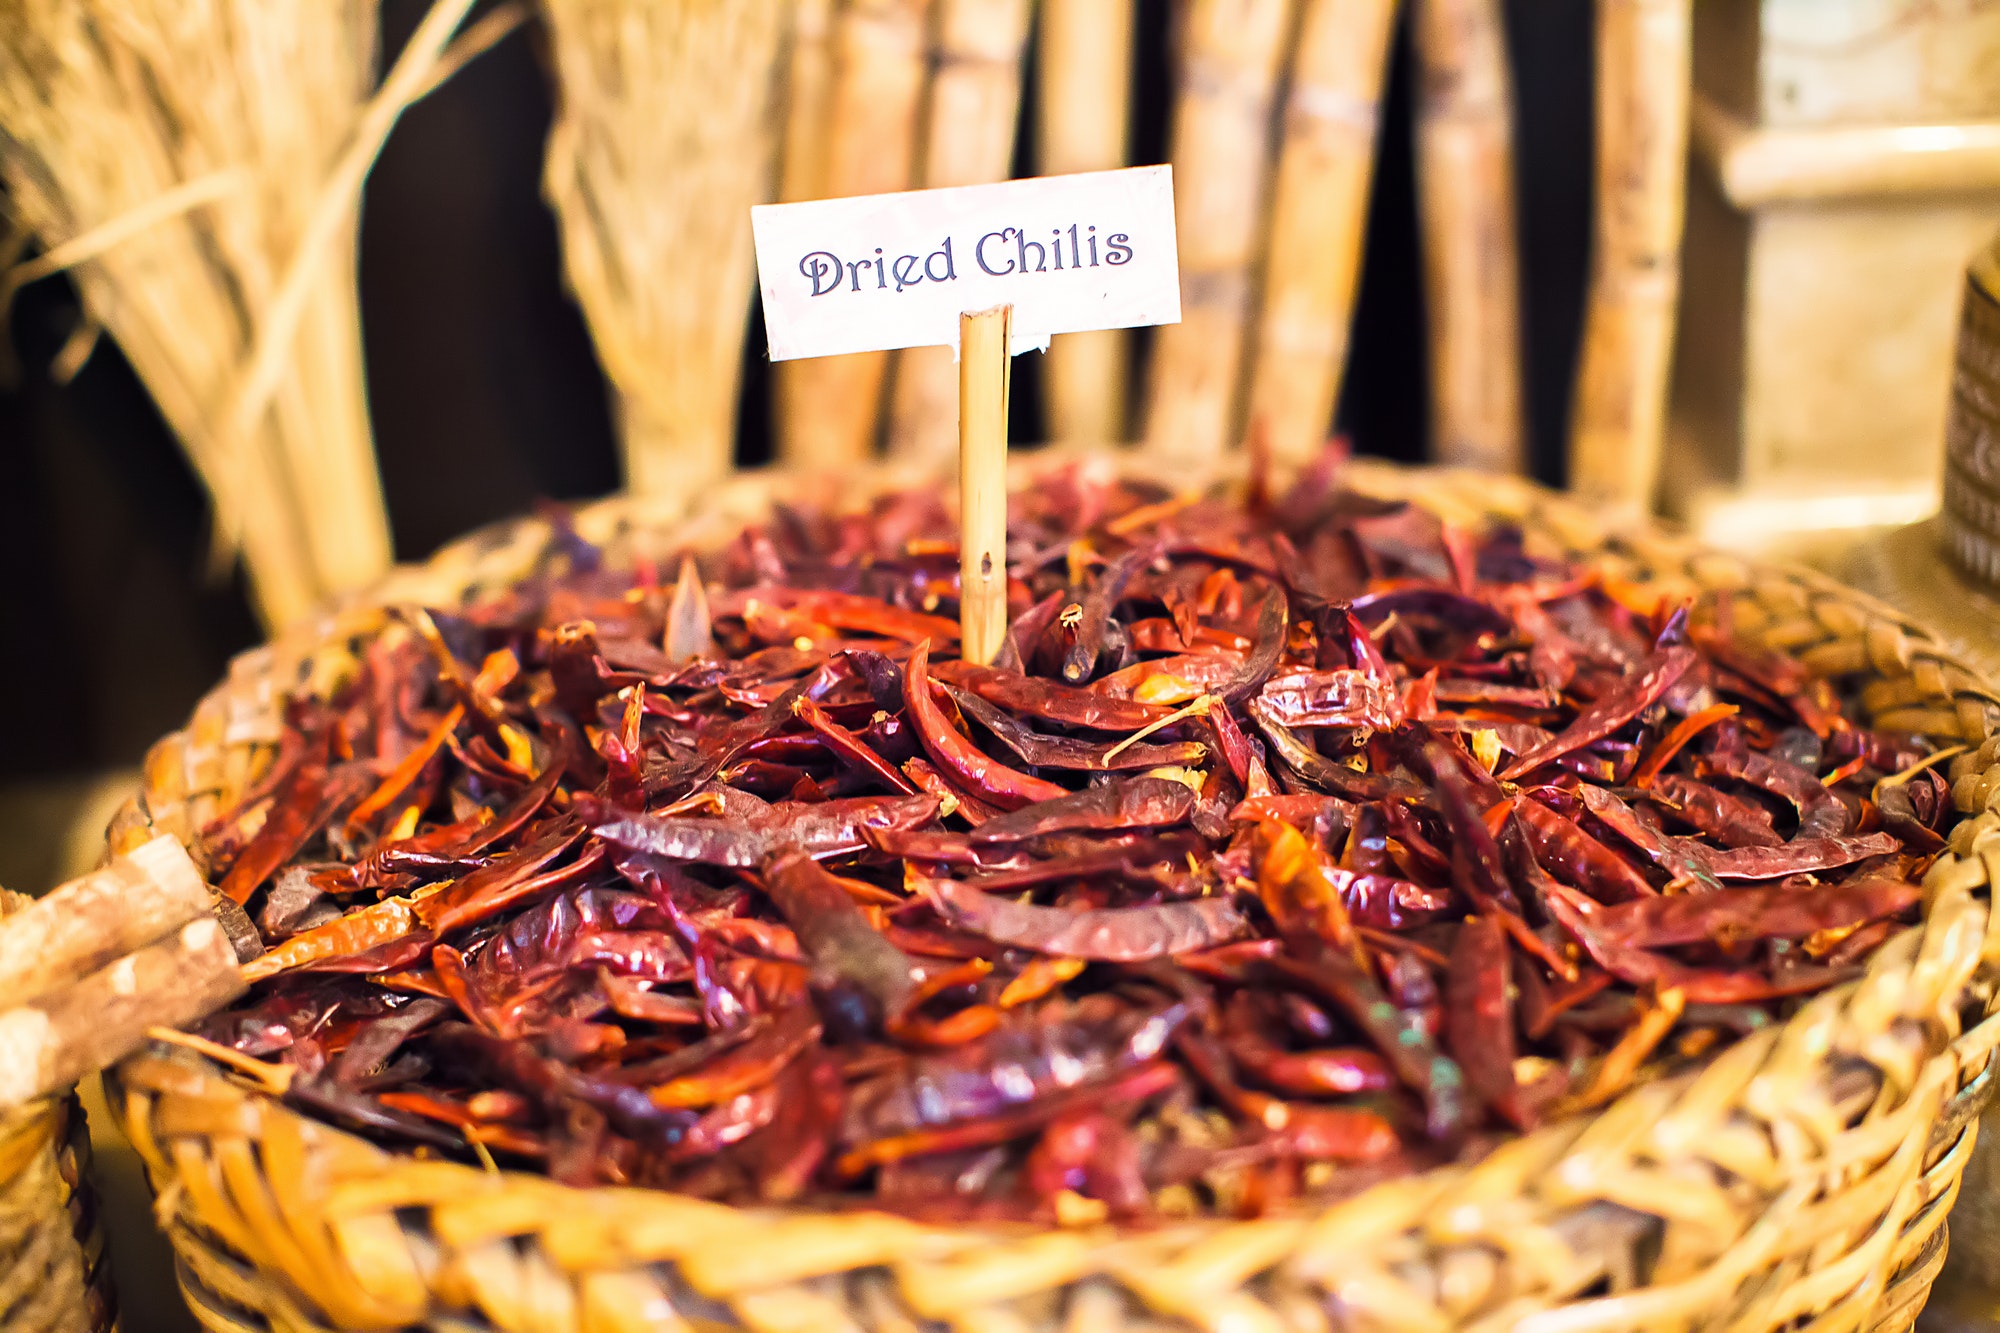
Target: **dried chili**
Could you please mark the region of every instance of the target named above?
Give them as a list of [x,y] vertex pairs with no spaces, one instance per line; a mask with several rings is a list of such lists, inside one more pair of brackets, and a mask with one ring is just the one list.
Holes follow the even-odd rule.
[[404,609],[331,698],[294,698],[272,770],[201,832],[213,872],[263,932],[252,995],[203,1031],[243,1055],[291,1065],[293,1104],[390,1144],[463,1155],[483,1151],[568,1181],[650,1185],[733,1202],[826,1198],[944,1218],[1146,1218],[1168,1188],[1235,1212],[1275,1206],[1301,1189],[1301,1160],[1388,1170],[1606,1098],[1770,1022],[1862,966],[1918,909],[1917,873],[1950,832],[1951,802],[1927,741],[1855,726],[1796,661],[1730,641],[1723,623],[1538,554],[1504,527],[1475,534],[1400,505],[1338,494],[1326,459],[1286,493],[1235,503],[1072,470],[1015,499],[1009,547],[1016,618],[998,666],[957,660],[955,541],[932,496],[888,495],[854,516],[787,508],[718,551],[683,558],[672,586],[619,569],[566,526],[521,584],[456,608]]

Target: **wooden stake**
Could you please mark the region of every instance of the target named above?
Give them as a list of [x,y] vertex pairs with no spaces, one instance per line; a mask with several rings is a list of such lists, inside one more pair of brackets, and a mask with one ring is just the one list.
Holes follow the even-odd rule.
[[[935,67],[929,98],[921,183],[926,188],[981,184],[1008,178],[1019,116],[1023,53],[1028,35],[1030,7],[1026,0],[941,0],[937,7]],[[888,439],[891,454],[941,463],[950,457],[957,410],[955,372],[948,347],[917,347],[896,353]]]
[[[1041,0],[1039,18],[1037,171],[1049,175],[1118,168],[1128,164],[1135,0]],[[1131,342],[1130,331],[1115,328],[1056,335],[1044,359],[1045,437],[1050,441],[1104,444],[1127,440],[1125,421]]]
[[1414,41],[1421,69],[1417,132],[1418,183],[1431,346],[1434,456],[1440,462],[1520,472],[1525,460],[1510,84],[1498,0],[1418,0]]
[[990,664],[1003,643],[1007,629],[1006,486],[1008,413],[1011,373],[1011,305],[1005,305],[960,316],[959,415],[961,522],[961,655],[967,662]]
[[1597,197],[1593,260],[1572,427],[1569,480],[1573,489],[1636,510],[1650,509],[1660,466],[1666,401],[1677,314],[1690,91],[1691,0],[1597,0]]
[[1307,0],[1294,52],[1248,391],[1248,419],[1265,430],[1274,457],[1291,461],[1308,457],[1323,444],[1330,430],[1345,359],[1365,233],[1380,101],[1397,0]]

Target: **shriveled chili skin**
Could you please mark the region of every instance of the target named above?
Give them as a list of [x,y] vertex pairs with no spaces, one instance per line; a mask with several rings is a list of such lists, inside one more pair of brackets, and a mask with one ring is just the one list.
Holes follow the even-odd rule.
[[911,960],[873,928],[847,891],[805,851],[781,853],[763,869],[766,889],[775,905],[797,933],[806,952],[829,986],[852,987],[868,997],[881,1015],[900,1013],[914,989]]
[[1846,928],[1902,913],[1921,901],[1922,887],[1901,880],[1873,879],[1804,892],[1786,888],[1736,888],[1714,893],[1674,895],[1607,908],[1594,916],[1593,926],[1607,937],[1634,947],[1659,948],[1698,943],[1773,938],[1803,938],[1819,931]]
[[1512,781],[1555,759],[1610,735],[1656,702],[1696,662],[1696,654],[1687,648],[1666,648],[1651,657],[1636,676],[1597,701],[1550,742],[1516,759],[1499,776]]
[[1251,1215],[1428,1164],[1706,1058],[1719,1042],[1781,1022],[1799,997],[1854,976],[1918,911],[1921,877],[1956,815],[1924,741],[1857,728],[1799,662],[1727,640],[1727,611],[1659,604],[1650,591],[1551,557],[1506,527],[1465,529],[1406,504],[1342,492],[1326,458],[1285,491],[1260,472],[1243,499],[1076,468],[1011,498],[1007,556],[1012,630],[995,666],[956,661],[957,541],[935,494],[889,494],[851,512],[787,503],[718,549],[624,572],[552,510],[547,551],[513,583],[453,608],[405,608],[326,699],[291,699],[272,769],[202,831],[202,847],[262,945],[250,998],[200,1031],[244,1057],[286,1064],[296,1105],[384,1142],[466,1159],[479,1150],[572,1184],[653,1187],[738,1206],[835,1199],[958,1224],[1145,1220],[1189,1206]]
[[1462,923],[1453,946],[1444,999],[1447,1045],[1465,1072],[1471,1091],[1500,1117],[1524,1130],[1532,1127],[1532,1118],[1523,1106],[1514,1071],[1516,1044],[1506,933],[1492,916],[1473,916]]
[[1007,767],[977,749],[950,725],[932,697],[928,668],[930,646],[927,640],[914,648],[905,669],[905,695],[920,743],[936,764],[985,800],[1005,810],[1069,795],[1065,788]]
[[1112,962],[1132,962],[1173,955],[1226,943],[1245,933],[1249,924],[1229,900],[1221,898],[1106,909],[1071,911],[1020,904],[957,881],[928,881],[922,889],[951,924],[1009,945],[1031,949],[1048,956]]

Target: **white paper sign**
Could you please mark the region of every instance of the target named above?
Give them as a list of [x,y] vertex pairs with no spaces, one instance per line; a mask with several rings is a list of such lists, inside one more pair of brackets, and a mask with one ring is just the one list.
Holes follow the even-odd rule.
[[752,221],[771,359],[777,361],[863,351],[957,344],[960,313],[1012,303],[1013,351],[1046,346],[1050,334],[1180,322],[1180,295],[1170,167],[1163,165],[948,188],[754,207]]

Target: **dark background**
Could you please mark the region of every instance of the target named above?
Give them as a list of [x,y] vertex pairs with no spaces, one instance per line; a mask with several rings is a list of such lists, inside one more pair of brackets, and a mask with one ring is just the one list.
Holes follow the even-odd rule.
[[[525,508],[537,497],[582,498],[615,489],[618,469],[605,387],[580,315],[563,290],[555,227],[538,189],[551,98],[533,32],[517,33],[403,116],[368,182],[362,219],[360,281],[371,411],[399,560],[419,559],[460,532]],[[78,317],[74,292],[57,278],[26,288],[7,318],[18,370],[0,390],[0,757],[0,782],[86,772],[135,761],[154,738],[178,725],[232,655],[259,637],[239,580],[207,576],[208,518],[203,493],[129,367],[107,338],[70,385],[52,384],[47,365]],[[1559,481],[1591,223],[1591,0],[1536,0],[1506,6],[1515,88],[1524,328],[1534,469],[1543,480]],[[1351,360],[1337,422],[1363,452],[1414,460],[1428,434],[1425,341],[1411,155],[1411,66],[1405,29],[1394,54]],[[1141,0],[1134,162],[1164,161],[1168,139],[1168,0]],[[760,327],[752,325],[739,458],[751,464],[769,456],[768,387]],[[1017,367],[1015,425],[1024,442],[1039,428],[1038,373],[1030,358]],[[392,55],[426,7],[421,0],[384,0],[384,44]]]

